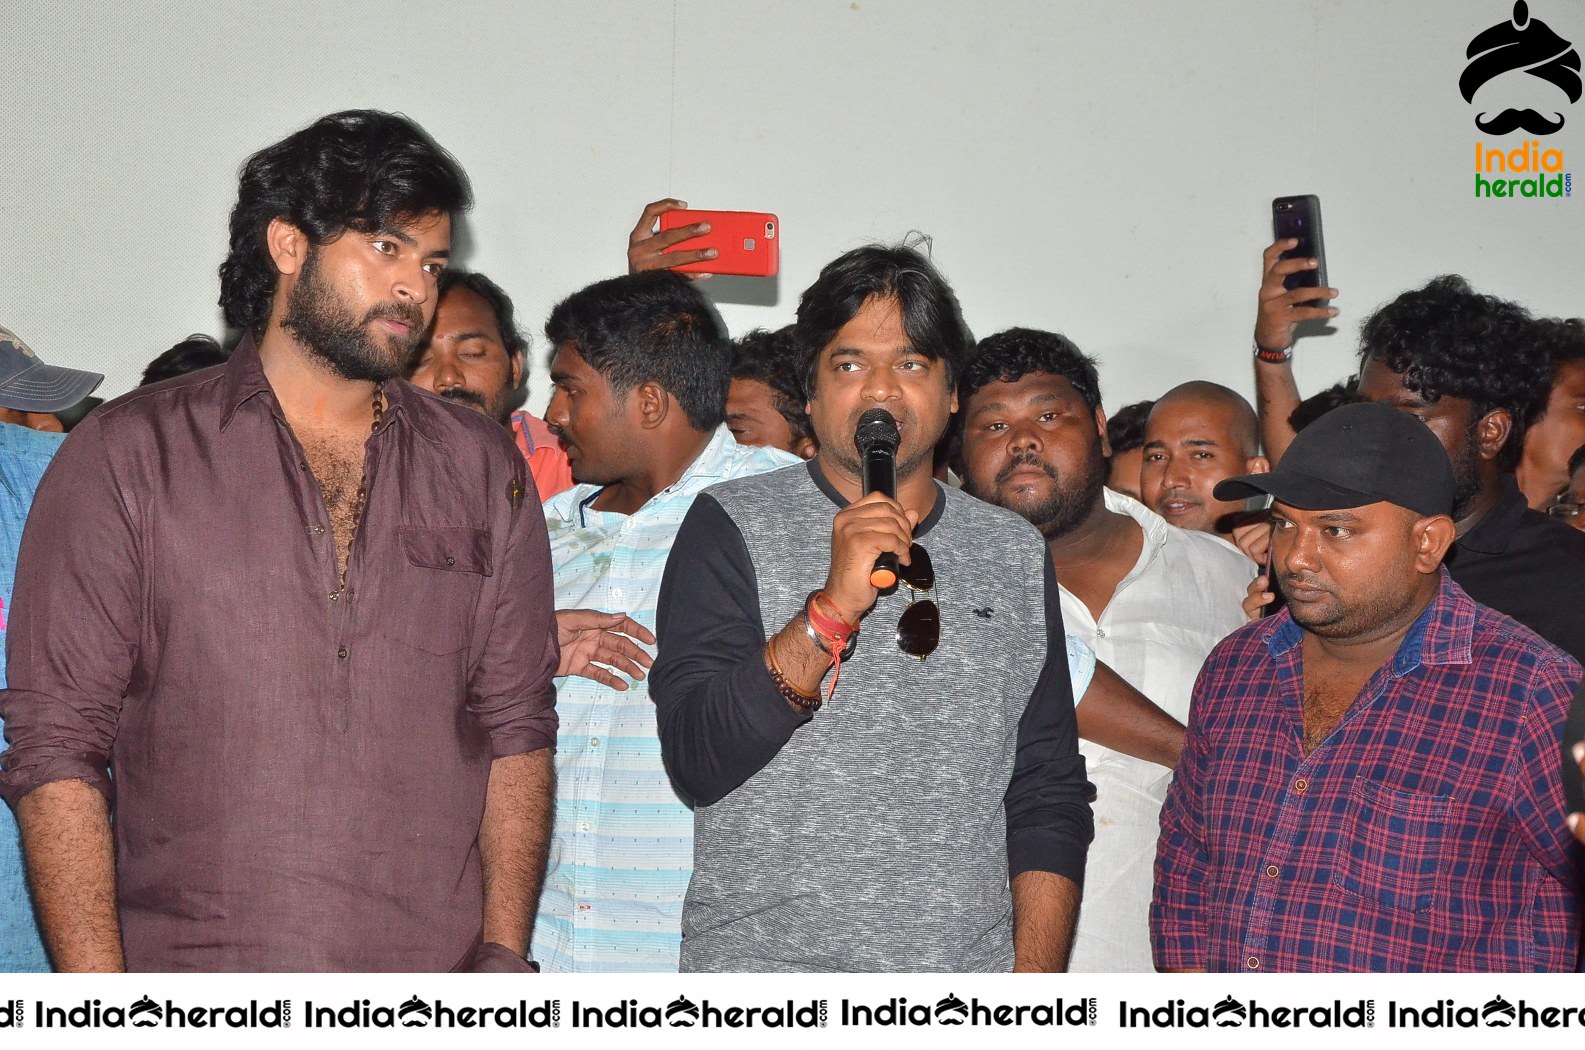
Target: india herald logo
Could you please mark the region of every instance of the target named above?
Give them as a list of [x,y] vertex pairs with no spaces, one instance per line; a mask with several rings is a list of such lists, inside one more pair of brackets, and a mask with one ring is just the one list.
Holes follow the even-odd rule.
[[[1581,56],[1571,43],[1538,19],[1532,18],[1525,0],[1516,0],[1509,20],[1479,32],[1467,47],[1466,58],[1470,60],[1459,80],[1460,91],[1466,102],[1472,103],[1479,88],[1507,73],[1519,71],[1560,88],[1571,103],[1578,102],[1585,90],[1581,76]],[[1505,108],[1491,115],[1481,111],[1474,120],[1480,131],[1492,135],[1504,135],[1517,130],[1545,136],[1561,129],[1566,121],[1560,111],[1550,118],[1533,108]]]

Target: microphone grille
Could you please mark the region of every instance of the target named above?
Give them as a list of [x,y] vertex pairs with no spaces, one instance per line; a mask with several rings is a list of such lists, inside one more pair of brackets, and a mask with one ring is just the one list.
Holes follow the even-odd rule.
[[855,433],[855,444],[860,454],[866,454],[873,449],[895,451],[899,443],[899,431],[895,418],[883,408],[872,408],[865,411],[858,420]]

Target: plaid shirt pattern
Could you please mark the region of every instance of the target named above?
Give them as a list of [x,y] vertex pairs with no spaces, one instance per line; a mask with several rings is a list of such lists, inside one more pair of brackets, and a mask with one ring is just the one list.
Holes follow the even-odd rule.
[[1506,616],[1473,602],[1443,571],[1437,597],[1327,738],[1308,757],[1302,751],[1302,632],[1286,611],[1242,628],[1213,650],[1196,684],[1185,751],[1162,813],[1151,918],[1153,949],[1158,968],[1222,971],[1518,972],[1574,970],[1578,945],[1575,844],[1567,829],[1557,758],[1562,727],[1581,669],[1574,660]]

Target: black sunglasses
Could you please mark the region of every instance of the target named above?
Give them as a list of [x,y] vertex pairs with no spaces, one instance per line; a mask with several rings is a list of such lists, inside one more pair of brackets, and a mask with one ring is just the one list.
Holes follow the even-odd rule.
[[915,597],[900,617],[896,631],[896,641],[900,650],[922,660],[935,651],[940,642],[941,619],[938,605],[933,599],[921,597],[933,590],[936,581],[931,560],[924,548],[915,543],[910,545],[910,564],[899,567],[899,581],[915,592]]

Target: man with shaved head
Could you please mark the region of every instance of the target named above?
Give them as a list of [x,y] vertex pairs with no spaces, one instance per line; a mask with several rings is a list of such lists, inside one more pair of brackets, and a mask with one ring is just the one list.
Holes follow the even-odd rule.
[[1141,498],[1151,509],[1175,526],[1231,539],[1234,516],[1245,507],[1243,501],[1216,500],[1213,490],[1221,480],[1242,474],[1268,471],[1267,460],[1259,454],[1258,418],[1247,400],[1227,387],[1204,381],[1192,381],[1177,386],[1157,400],[1147,419],[1141,480]]

